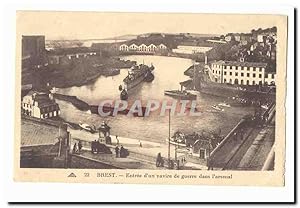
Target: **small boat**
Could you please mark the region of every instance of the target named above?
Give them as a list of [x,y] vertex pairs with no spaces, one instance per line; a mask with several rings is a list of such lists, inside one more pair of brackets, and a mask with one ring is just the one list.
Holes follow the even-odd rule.
[[224,109],[219,107],[220,106],[214,105],[213,104],[212,108],[218,111],[224,111]]
[[81,128],[89,132],[94,133],[96,132],[94,128],[91,126],[85,123],[81,123],[80,121],[79,125]]
[[220,103],[217,105],[224,107],[231,107],[230,104],[223,102],[224,103]]
[[261,105],[261,108],[268,110],[268,105]]
[[174,90],[166,90],[165,89],[164,94],[172,97],[181,99],[186,100],[196,100],[197,96],[197,95],[191,93],[186,91]]

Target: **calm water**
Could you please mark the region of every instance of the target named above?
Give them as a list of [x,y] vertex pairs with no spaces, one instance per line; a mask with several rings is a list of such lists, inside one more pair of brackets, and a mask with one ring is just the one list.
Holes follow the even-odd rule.
[[[78,123],[80,121],[90,124],[99,125],[104,119],[112,128],[111,133],[115,135],[145,140],[164,142],[168,135],[168,116],[162,117],[154,115],[145,118],[137,117],[129,117],[122,115],[115,117],[107,117],[103,118],[97,115],[91,115],[85,112],[81,112],[65,102],[59,101],[61,109],[61,116],[66,120]],[[193,62],[189,59],[185,59],[172,57],[154,56],[130,56],[122,58],[136,61],[139,63],[144,63],[148,65],[152,63],[155,67],[154,73],[155,77],[154,81],[150,83],[143,83],[130,92],[129,102],[139,99],[145,101],[150,99],[163,100],[169,100],[173,99],[164,95],[164,90],[171,89],[180,89],[179,82],[189,79],[183,73]],[[199,132],[203,130],[214,131],[221,129],[222,134],[226,134],[239,120],[242,116],[253,112],[251,108],[225,108],[225,111],[217,113],[207,112],[212,109],[211,106],[222,102],[223,98],[197,93],[197,108],[204,112],[199,117],[181,116],[171,116],[171,134],[178,130],[182,131],[186,133]],[[128,73],[128,69],[122,69],[119,75],[111,77],[99,77],[94,83],[84,86],[59,89],[59,93],[70,95],[74,95],[90,104],[97,104],[105,99],[119,99],[119,92],[118,88]]]

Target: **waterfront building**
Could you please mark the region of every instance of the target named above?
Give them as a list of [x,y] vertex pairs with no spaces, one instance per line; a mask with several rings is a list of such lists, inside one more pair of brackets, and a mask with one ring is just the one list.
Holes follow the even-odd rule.
[[157,50],[157,46],[153,44],[150,44],[148,47],[148,51],[151,52],[155,52]]
[[138,51],[145,52],[147,52],[148,48],[145,44],[142,44],[138,46]]
[[240,34],[236,34],[238,33],[234,34],[233,33],[234,40],[240,42],[241,38]]
[[130,45],[124,44],[120,45],[119,50],[120,51],[130,51],[147,52],[152,53],[158,51],[162,51],[167,49],[167,46],[163,44],[156,45],[153,43],[151,43],[148,45],[144,43],[142,43],[139,45],[133,43]]
[[41,36],[40,35],[36,36],[22,36],[22,69],[28,68],[34,66],[39,66],[43,65],[45,52],[46,52],[45,47],[45,36]]
[[139,48],[140,47],[135,44],[131,44],[129,47],[129,50],[132,51],[137,51]]
[[129,51],[129,47],[125,44],[121,44],[123,45],[120,45],[119,50],[122,51]]
[[176,53],[185,54],[190,54],[201,53],[205,53],[212,49],[213,47],[204,46],[188,45],[179,45],[177,48],[172,50],[172,52]]
[[206,42],[213,43],[224,44],[228,42],[221,39],[209,39],[205,41],[208,41]]
[[225,83],[243,85],[254,85],[265,84],[269,85],[272,84],[276,84],[276,73],[266,71],[267,63],[249,62],[225,61],[217,61],[212,63],[210,68],[209,66],[209,75],[211,80],[218,83]]
[[60,110],[59,106],[55,101],[52,94],[47,92],[44,92],[30,91],[27,95],[23,97],[21,105],[23,115],[24,114],[32,117],[41,118],[48,118],[55,117],[60,115]]
[[232,39],[233,41],[233,36],[229,34],[228,33],[225,37],[225,41],[230,42]]
[[167,46],[161,43],[161,44],[158,45],[158,49],[161,50],[166,50],[167,48]]

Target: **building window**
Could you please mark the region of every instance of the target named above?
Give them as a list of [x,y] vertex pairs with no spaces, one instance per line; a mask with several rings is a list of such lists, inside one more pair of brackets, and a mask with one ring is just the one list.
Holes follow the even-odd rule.
[[250,73],[247,73],[247,77],[250,77]]
[[256,74],[254,72],[253,75],[254,79],[256,76]]
[[262,78],[262,76],[263,75],[259,74],[259,78]]
[[245,76],[244,75],[244,73],[241,73],[241,77]]
[[253,81],[252,84],[255,85],[255,81]]
[[238,76],[238,72],[237,73],[236,71],[235,76]]
[[232,72],[229,72],[229,75],[232,75]]
[[256,68],[253,68],[253,71],[256,71]]
[[224,83],[226,83],[226,79],[224,79]]
[[225,71],[224,74],[225,75],[228,73]]

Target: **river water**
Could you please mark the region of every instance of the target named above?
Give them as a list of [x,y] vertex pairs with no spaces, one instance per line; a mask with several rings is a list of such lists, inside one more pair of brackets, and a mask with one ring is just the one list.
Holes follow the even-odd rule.
[[[130,138],[160,142],[164,143],[168,135],[168,115],[162,116],[153,115],[148,117],[128,117],[124,115],[119,115],[115,117],[107,117],[103,118],[98,115],[92,115],[87,112],[79,111],[70,104],[62,101],[58,101],[61,109],[61,117],[68,121],[78,123],[79,121],[99,126],[104,119],[111,127],[111,134]],[[155,68],[154,72],[155,78],[153,82],[149,83],[142,83],[129,93],[129,104],[137,99],[145,101],[150,99],[161,100],[170,100],[174,99],[164,95],[164,90],[173,89],[180,89],[179,82],[189,79],[183,73],[186,69],[192,65],[193,60],[173,57],[133,55],[121,58],[139,62],[144,63],[148,65],[153,64]],[[178,130],[186,133],[201,132],[202,130],[211,131],[219,131],[221,128],[221,134],[225,135],[239,121],[242,116],[253,112],[253,108],[239,107],[235,107],[225,108],[225,112],[208,112],[212,110],[211,106],[222,102],[224,98],[198,93],[197,94],[197,108],[204,112],[199,116],[177,116],[175,115],[171,117],[171,135]],[[120,92],[118,88],[128,73],[128,69],[121,69],[120,74],[112,77],[100,77],[94,82],[84,86],[59,89],[59,93],[70,95],[74,95],[90,104],[96,105],[106,99],[110,99],[114,100],[119,99]]]

